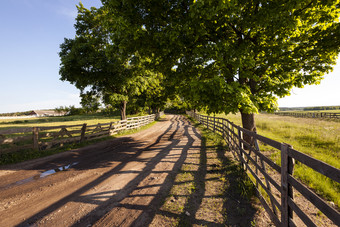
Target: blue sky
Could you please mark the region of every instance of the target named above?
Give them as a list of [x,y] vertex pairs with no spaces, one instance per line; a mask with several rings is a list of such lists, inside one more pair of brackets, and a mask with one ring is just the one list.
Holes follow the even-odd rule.
[[[1,30],[0,41],[0,113],[22,111],[36,109],[43,109],[73,105],[79,106],[79,92],[74,86],[67,82],[60,81],[59,70],[60,59],[57,53],[60,51],[59,46],[63,41],[64,37],[73,38],[75,34],[74,24],[77,13],[76,6],[80,0],[2,0],[0,10],[0,26]],[[92,6],[98,7],[102,3],[98,0],[83,0],[82,3],[88,8]]]
[[[59,45],[63,42],[64,38],[73,38],[75,34],[74,26],[75,18],[77,13],[76,6],[80,0],[2,0],[0,10],[0,26],[1,30],[0,41],[0,113],[23,111],[38,109],[46,109],[72,105],[79,106],[79,91],[72,85],[67,82],[60,81],[59,70],[60,59],[58,55],[59,49]],[[279,100],[279,106],[289,107],[304,106],[335,105],[340,105],[340,63],[338,63],[333,73],[327,75],[320,85],[307,86],[303,89],[294,89],[291,96]],[[100,0],[83,0],[82,3],[88,8],[92,6],[99,7],[101,4]]]

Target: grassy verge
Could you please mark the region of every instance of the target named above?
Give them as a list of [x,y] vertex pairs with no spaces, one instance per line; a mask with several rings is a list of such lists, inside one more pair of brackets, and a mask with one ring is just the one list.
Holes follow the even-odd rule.
[[[245,173],[238,164],[232,161],[232,158],[228,157],[231,153],[226,151],[227,148],[221,136],[213,133],[200,126],[197,122],[193,121],[195,127],[199,129],[201,136],[201,147],[200,151],[193,151],[189,152],[180,170],[176,176],[172,187],[161,208],[161,213],[164,213],[163,218],[168,220],[167,226],[189,226],[193,225],[202,226],[251,226],[256,225],[257,221],[256,210],[254,206],[255,201],[253,185]],[[174,214],[169,220],[169,213]]]
[[137,129],[127,130],[122,131],[115,135],[89,141],[86,141],[82,143],[77,143],[66,145],[62,147],[56,148],[40,151],[36,151],[32,149],[27,150],[23,150],[16,152],[8,153],[4,154],[0,154],[0,165],[12,164],[17,163],[24,161],[31,160],[37,158],[45,157],[50,155],[59,153],[87,146],[88,145],[97,143],[103,141],[131,134],[147,129],[154,125],[157,121],[155,121],[147,125],[141,127]]
[[[257,114],[256,117],[257,132],[262,135],[280,142],[284,142],[292,145],[294,149],[327,163],[337,168],[340,168],[340,122],[331,121],[307,118],[299,118],[280,116],[268,114]],[[340,184],[333,181],[328,178],[301,164],[297,164],[294,171],[294,175],[308,185],[325,198],[334,202],[340,208]],[[264,151],[271,151],[273,160],[280,165],[280,151],[273,151],[274,149],[268,146],[263,146],[259,147]],[[233,121],[236,125],[241,125],[241,118],[239,114],[234,115],[231,114],[227,115],[218,115]]]

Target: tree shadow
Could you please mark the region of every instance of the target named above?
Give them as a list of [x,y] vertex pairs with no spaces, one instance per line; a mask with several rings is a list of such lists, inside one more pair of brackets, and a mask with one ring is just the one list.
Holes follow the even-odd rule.
[[252,204],[252,200],[255,195],[254,187],[246,173],[242,168],[239,163],[234,161],[231,156],[227,157],[226,154],[226,147],[220,145],[216,147],[216,151],[219,159],[222,163],[223,167],[222,171],[228,181],[228,183],[225,188],[223,197],[226,199],[223,205],[224,209],[227,214],[226,225],[231,226],[245,226],[245,227],[254,225],[254,219],[256,212],[256,208]]
[[[144,144],[138,141],[131,141],[131,138],[119,138],[118,141],[125,146],[126,149],[119,149],[125,151],[120,153],[116,151],[114,146],[113,148],[109,143],[107,148],[102,148],[100,153],[103,155],[98,155],[97,159],[91,159],[90,162],[96,164],[86,165],[89,163],[80,162],[72,168],[78,170],[85,170],[99,168],[110,167],[109,163],[113,161],[120,161],[120,163],[109,171],[93,181],[69,195],[58,201],[21,223],[19,226],[23,226],[34,223],[41,218],[51,213],[71,201],[76,201],[83,196],[81,195],[110,177],[116,174],[125,174],[120,172],[129,162],[134,161],[138,162],[139,160],[138,156],[144,152],[155,150],[162,151],[150,160],[143,170],[138,173],[137,177],[128,183],[127,185],[108,201],[104,203],[99,201],[93,201],[93,203],[101,205],[99,207],[101,210],[103,205],[110,205],[114,201],[120,198],[126,197],[138,184],[142,180],[146,178],[152,170],[155,165],[170,151],[172,146],[176,145],[180,141],[174,140],[169,144],[158,146],[163,137],[173,137],[181,126],[180,125],[181,121],[176,120],[177,117],[172,117],[170,126],[158,137],[154,143],[145,148],[141,148]],[[90,155],[86,151],[83,156],[80,154],[73,157],[69,161],[73,162],[79,160],[78,157],[82,156],[81,159],[87,160],[86,155]],[[53,162],[49,165],[59,165],[60,163],[58,159]],[[77,223],[86,222],[87,221],[82,219]],[[96,148],[95,144],[90,146],[91,147]],[[65,159],[61,158],[62,162]],[[93,223],[94,219],[90,222]],[[41,168],[47,168],[45,166]],[[91,201],[90,197],[88,201]],[[95,213],[95,210],[91,213]],[[87,217],[92,215],[90,214]]]
[[[229,185],[239,185],[239,179],[233,175],[235,171],[239,171],[233,162],[226,157],[224,149],[217,149],[217,154],[223,165],[223,170],[215,170],[220,173],[227,173],[229,184],[223,195],[205,196],[205,183],[216,178],[207,179],[207,174],[213,171],[207,163],[207,147],[204,142],[199,146],[194,145],[194,141],[204,139],[194,126],[182,116],[176,115],[171,118],[171,123],[157,139],[153,144],[147,146],[141,141],[135,141],[128,137],[120,138],[111,143],[104,145],[98,151],[98,146],[92,145],[87,147],[88,151],[81,152],[70,156],[69,163],[80,162],[71,167],[76,170],[86,170],[111,167],[111,169],[96,179],[23,221],[17,226],[27,226],[35,223],[44,217],[58,210],[70,202],[82,203],[95,205],[96,207],[76,222],[73,226],[103,225],[108,224],[112,225],[112,221],[120,217],[122,210],[129,212],[123,225],[138,226],[149,226],[158,214],[179,220],[179,225],[190,225],[194,224],[212,226],[220,226],[225,225],[203,219],[198,219],[194,216],[198,211],[203,200],[207,198],[221,198],[226,199],[223,207],[230,217],[234,214],[236,218],[227,219],[225,224],[241,226],[250,226],[252,218],[242,220],[240,211],[246,210],[248,217],[253,217],[255,212],[248,200],[241,196],[237,188]],[[190,195],[176,195],[187,199],[184,207],[184,211],[180,214],[167,211],[161,209],[167,196],[169,196],[174,185],[184,184],[190,181],[175,182],[176,176],[181,172],[181,168],[188,162],[188,155],[191,149],[199,150],[199,164],[194,164],[198,170],[188,171],[194,176],[192,181],[198,187]],[[111,177],[127,174],[134,176],[121,188],[87,194],[89,191]],[[143,169],[126,169],[131,162],[143,163]],[[49,165],[54,166],[60,166],[65,160],[61,158],[52,161]],[[167,169],[161,170],[156,169],[159,164],[173,165]],[[139,157],[148,152],[156,152],[154,156],[147,158]],[[115,167],[109,166],[112,161],[119,162]],[[95,158],[89,154],[94,151],[99,153]],[[146,203],[136,203],[137,199],[143,200],[145,198]],[[162,181],[156,178],[163,174]],[[189,217],[185,212],[190,212]],[[214,149],[210,145],[209,150]],[[42,170],[47,166],[41,166]]]

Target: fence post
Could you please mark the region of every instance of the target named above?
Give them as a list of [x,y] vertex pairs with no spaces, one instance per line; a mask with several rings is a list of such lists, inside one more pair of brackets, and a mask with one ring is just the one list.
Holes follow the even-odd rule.
[[[80,143],[84,141],[85,139],[85,134],[87,125],[88,124],[84,123],[81,129],[81,134]],[[111,130],[111,126],[110,124],[110,128]],[[110,133],[110,130],[109,131]]]
[[224,141],[226,141],[225,130],[225,120],[223,117],[221,121],[222,121],[222,137]]
[[230,136],[231,138],[230,131],[231,130],[229,122],[227,120],[227,126],[226,124],[227,128],[227,139],[229,147],[230,147],[231,141],[231,140]]
[[240,129],[240,127],[237,127],[238,131],[239,148],[239,154],[241,163],[244,170],[246,170],[246,166],[244,156],[243,150],[244,152],[244,146],[242,141],[243,137],[243,133]]
[[281,220],[282,226],[289,226],[289,222],[293,219],[293,210],[288,206],[288,202],[289,198],[294,199],[293,194],[293,190],[292,186],[288,183],[288,175],[292,175],[293,173],[294,166],[294,162],[293,158],[288,155],[288,148],[292,147],[288,144],[282,143],[281,146],[281,185],[282,189],[281,202],[282,209],[281,214]]
[[39,150],[39,128],[37,127],[33,127],[32,133],[33,137],[33,149],[35,150]]
[[217,131],[216,130],[216,118],[214,114],[214,119],[213,132]]
[[109,131],[109,135],[113,135],[111,133],[113,123],[111,121],[110,124],[109,129],[108,133]]

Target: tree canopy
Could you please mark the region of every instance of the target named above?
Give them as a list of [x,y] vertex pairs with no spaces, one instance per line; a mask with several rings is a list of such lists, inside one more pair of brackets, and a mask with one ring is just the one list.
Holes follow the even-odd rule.
[[[340,50],[340,1],[294,0],[271,1],[249,0],[111,0],[102,0],[103,6],[98,9],[87,10],[80,4],[76,26],[77,36],[73,39],[66,39],[62,45],[60,54],[62,61],[60,72],[63,79],[72,82],[81,90],[92,85],[91,89],[105,94],[113,100],[119,100],[126,103],[131,93],[141,95],[147,86],[158,83],[148,83],[148,78],[155,78],[155,75],[163,75],[168,86],[180,93],[181,97],[193,108],[198,109],[205,108],[208,113],[231,112],[241,111],[243,126],[248,129],[256,131],[253,113],[260,111],[272,111],[277,109],[277,98],[289,95],[292,87],[302,87],[307,84],[316,84],[332,69]],[[143,94],[145,99],[158,96],[150,91]]]
[[[116,26],[118,33],[128,40],[135,40],[132,45],[142,54],[153,56],[154,64],[159,66],[165,74],[177,80],[183,96],[196,108],[206,108],[208,112],[233,112],[240,111],[243,118],[243,125],[250,130],[255,130],[255,126],[253,113],[260,111],[274,111],[277,107],[277,98],[289,95],[292,87],[302,87],[307,84],[317,84],[336,62],[340,45],[339,12],[340,8],[339,1],[307,1],[285,0],[281,1],[221,0],[180,0],[174,1],[156,0],[152,1],[138,0],[103,0],[103,4],[108,10],[107,16],[120,19],[115,21],[124,25]],[[127,33],[122,32],[126,27],[130,27]]]
[[153,72],[146,68],[147,59],[142,59],[136,52],[132,52],[127,49],[123,49],[119,42],[113,41],[112,28],[106,24],[111,21],[106,16],[107,13],[104,7],[97,9],[96,8],[86,9],[81,3],[78,7],[78,14],[75,25],[76,33],[76,37],[72,39],[65,39],[61,46],[61,52],[59,53],[61,60],[61,65],[60,70],[61,80],[66,80],[72,83],[81,91],[82,97],[88,93],[102,97],[106,104],[119,105],[122,119],[126,119],[126,104],[130,98],[139,95],[147,88],[149,83],[155,83],[154,81],[159,79],[158,74]]

